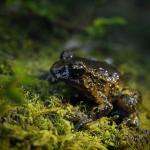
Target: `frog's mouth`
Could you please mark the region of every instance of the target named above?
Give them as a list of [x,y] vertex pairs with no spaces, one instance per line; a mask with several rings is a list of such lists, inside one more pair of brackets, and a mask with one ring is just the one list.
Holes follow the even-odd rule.
[[52,69],[52,74],[58,79],[64,80],[68,79],[70,74],[69,75],[69,70],[67,65],[64,66],[55,68]]

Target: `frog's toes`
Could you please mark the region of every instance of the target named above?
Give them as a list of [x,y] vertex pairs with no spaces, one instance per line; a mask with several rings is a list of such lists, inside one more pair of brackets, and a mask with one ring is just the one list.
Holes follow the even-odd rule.
[[132,113],[129,117],[125,118],[122,123],[124,126],[124,124],[130,127],[132,127],[139,128],[140,126],[140,122],[139,117],[137,113]]
[[89,117],[86,117],[82,118],[75,126],[76,131],[77,130],[81,130],[86,124],[92,121],[93,121],[93,119]]

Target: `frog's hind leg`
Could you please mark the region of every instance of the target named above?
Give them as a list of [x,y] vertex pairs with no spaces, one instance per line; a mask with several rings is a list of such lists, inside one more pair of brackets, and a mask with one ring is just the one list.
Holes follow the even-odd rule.
[[125,90],[122,91],[121,94],[120,94],[113,99],[115,99],[114,104],[114,105],[118,107],[124,111],[130,114],[134,112],[136,112],[136,108],[139,102],[140,103],[142,100],[141,95],[138,91],[134,91],[125,89]]
[[116,107],[124,112],[125,115],[122,122],[123,124],[127,124],[129,126],[133,126],[138,128],[139,126],[139,117],[138,117],[136,108],[139,102],[141,102],[141,96],[139,92],[138,91],[124,90],[123,90],[121,94],[115,97],[116,100],[114,102],[115,107]]

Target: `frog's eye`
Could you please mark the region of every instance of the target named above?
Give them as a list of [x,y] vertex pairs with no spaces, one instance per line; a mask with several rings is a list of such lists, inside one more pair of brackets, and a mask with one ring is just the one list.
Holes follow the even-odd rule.
[[72,52],[68,50],[69,51],[63,51],[60,56],[60,59],[64,60],[73,58],[73,53]]

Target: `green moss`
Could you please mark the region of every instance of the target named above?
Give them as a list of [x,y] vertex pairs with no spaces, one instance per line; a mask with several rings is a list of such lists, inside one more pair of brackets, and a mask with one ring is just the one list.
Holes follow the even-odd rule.
[[[144,146],[142,144],[143,142],[145,147],[148,146],[143,139],[148,140],[148,133],[144,134],[133,130],[123,126],[120,130],[118,127],[112,120],[105,117],[90,123],[86,125],[83,131],[77,132],[72,122],[68,120],[66,116],[73,116],[74,108],[71,104],[63,104],[60,99],[54,96],[49,97],[49,103],[44,104],[36,94],[32,97],[32,101],[22,106],[17,106],[11,109],[4,115],[0,118],[1,122],[0,130],[1,136],[3,140],[2,145],[5,144],[9,147],[14,148],[25,148],[25,143],[27,142],[29,147],[52,149],[70,149],[72,146],[72,149],[97,149],[118,148],[128,147],[132,142],[132,148],[137,146],[136,140],[140,139],[139,140],[140,142],[138,146],[140,147]],[[129,140],[132,139],[132,141]]]

